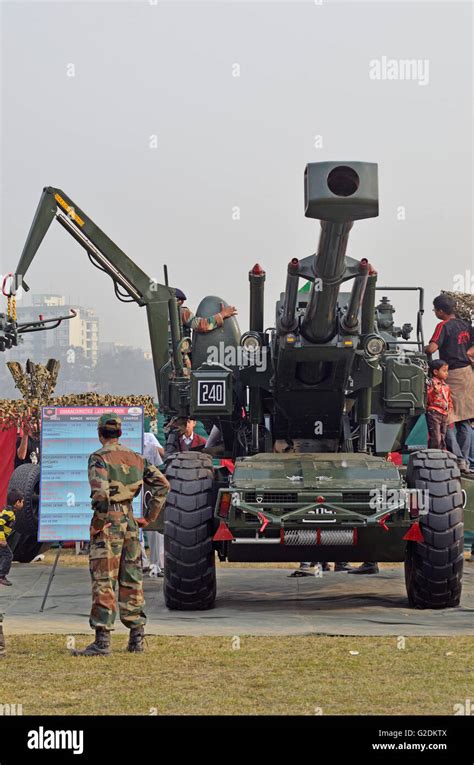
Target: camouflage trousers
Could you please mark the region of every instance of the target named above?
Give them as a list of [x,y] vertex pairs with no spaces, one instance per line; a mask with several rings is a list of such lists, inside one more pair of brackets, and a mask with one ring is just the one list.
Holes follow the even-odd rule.
[[118,607],[122,623],[129,629],[146,624],[146,616],[143,610],[144,604],[142,565],[138,526],[133,516],[131,503],[110,505],[108,512],[94,512],[90,530],[90,543],[89,560],[92,583],[92,607],[90,617],[90,624],[93,629],[101,627],[109,630],[113,629],[117,608],[115,591],[118,581]]

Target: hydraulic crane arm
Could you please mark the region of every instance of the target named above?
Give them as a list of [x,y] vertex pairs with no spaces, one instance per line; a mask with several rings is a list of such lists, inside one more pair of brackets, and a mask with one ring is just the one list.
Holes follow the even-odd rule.
[[[109,275],[113,280],[116,297],[123,302],[134,302],[146,307],[158,395],[161,404],[160,380],[163,368],[169,365],[168,317],[175,336],[179,327],[178,308],[175,296],[175,290],[165,285],[159,284],[138,267],[62,190],[52,187],[45,187],[39,203],[16,270],[12,292],[16,292],[21,285],[25,291],[29,290],[24,278],[53,220],[56,219],[86,251],[92,264]],[[180,337],[174,337],[174,348],[178,345]],[[180,363],[176,353],[175,362]]]
[[146,274],[61,190],[47,186],[43,191],[40,201],[16,270],[16,276],[21,278],[23,289],[30,290],[24,278],[39,247],[52,222],[55,218],[76,240],[86,250],[93,261],[111,276],[115,283],[123,288],[133,300],[142,305],[147,303],[146,295],[153,280]]

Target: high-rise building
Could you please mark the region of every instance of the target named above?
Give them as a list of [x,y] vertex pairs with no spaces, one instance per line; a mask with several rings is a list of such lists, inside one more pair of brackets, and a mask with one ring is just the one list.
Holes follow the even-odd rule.
[[69,326],[69,345],[73,347],[80,347],[84,352],[84,358],[94,366],[97,362],[98,357],[99,335],[99,320],[93,309],[76,308],[77,317],[68,322]]

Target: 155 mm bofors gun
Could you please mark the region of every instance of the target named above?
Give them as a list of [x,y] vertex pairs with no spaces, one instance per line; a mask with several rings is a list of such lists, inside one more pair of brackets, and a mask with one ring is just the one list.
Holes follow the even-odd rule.
[[[46,187],[16,271],[17,283],[28,289],[23,278],[54,217],[84,247],[92,263],[112,277],[117,298],[146,306],[160,409],[169,416],[201,419],[211,434],[207,450],[171,454],[165,470],[172,486],[164,516],[165,552],[164,600],[170,609],[203,609],[212,607],[216,594],[215,555],[224,561],[404,561],[408,599],[411,606],[437,608],[456,606],[460,601],[463,559],[463,499],[456,460],[447,452],[421,448],[410,455],[407,469],[387,458],[387,453],[400,451],[415,420],[424,411],[426,362],[422,330],[423,288],[378,287],[375,267],[366,259],[356,260],[345,255],[353,222],[378,216],[377,165],[369,163],[309,163],[304,174],[305,215],[322,222],[317,253],[288,263],[285,289],[276,305],[275,327],[264,328],[264,270],[258,263],[250,270],[250,328],[242,334],[234,316],[209,333],[185,337],[174,289],[149,277],[60,190]],[[415,341],[409,341],[411,326],[394,327],[393,307],[385,295],[377,305],[376,292],[402,289],[419,291]],[[217,296],[204,297],[196,313],[206,317],[219,311],[223,301]],[[215,463],[217,453],[227,467]]]

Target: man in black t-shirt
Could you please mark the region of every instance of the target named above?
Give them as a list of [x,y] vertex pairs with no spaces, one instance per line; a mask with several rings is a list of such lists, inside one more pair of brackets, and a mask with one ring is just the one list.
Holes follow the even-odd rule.
[[[428,347],[432,346],[433,350],[427,352],[433,352],[439,349],[439,355],[448,365],[450,370],[471,365],[471,360],[467,352],[474,346],[474,328],[465,321],[460,319],[453,315],[443,319],[437,326]],[[438,317],[442,310],[435,313]]]
[[25,425],[23,429],[23,435],[17,438],[15,457],[14,468],[24,464],[38,464],[40,457],[40,437],[38,425],[32,423],[31,425]]
[[454,418],[455,428],[448,428],[447,438],[448,448],[459,457],[461,472],[465,475],[473,475],[470,471],[469,462],[471,438],[471,427],[470,420],[474,418],[474,328],[467,322],[455,316],[455,303],[449,296],[442,294],[434,299],[433,304],[435,314],[440,321],[425,351],[429,354],[439,351],[439,358],[448,364],[449,370],[448,382],[451,389],[454,406]]

